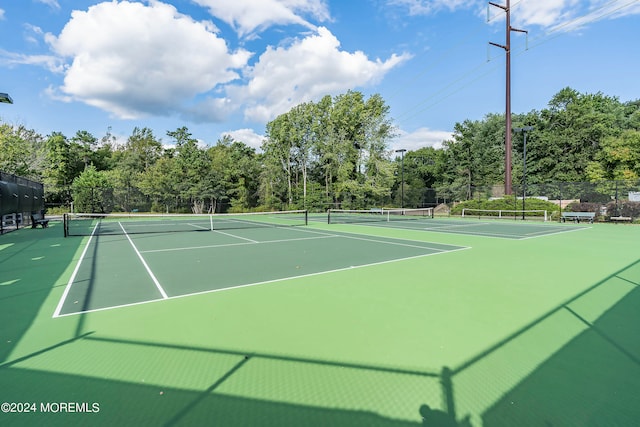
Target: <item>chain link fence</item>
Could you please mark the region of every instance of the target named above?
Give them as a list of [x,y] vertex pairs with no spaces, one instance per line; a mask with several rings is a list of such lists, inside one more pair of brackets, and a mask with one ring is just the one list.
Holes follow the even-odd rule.
[[[530,199],[537,199],[547,201],[556,206],[557,210],[552,218],[558,219],[562,211],[583,212],[592,212],[596,214],[596,221],[608,221],[612,219],[625,219],[629,221],[634,221],[640,218],[640,180],[629,181],[571,182],[554,182],[513,186],[513,194],[509,199],[513,205],[513,210],[528,209],[523,203],[523,196],[528,205]],[[481,202],[505,197],[503,185],[486,186],[482,187],[445,185],[434,188],[405,188],[405,197],[403,205],[410,208],[419,207],[439,207],[440,213],[449,213],[453,207],[462,202],[469,201],[476,201]],[[399,205],[397,196],[392,199]]]
[[[48,194],[68,194],[67,200],[48,203],[49,208],[58,207],[67,211],[84,212],[128,212],[201,213],[205,212],[223,213],[234,209],[257,210],[307,209],[313,212],[324,212],[330,208],[355,209],[366,209],[378,207],[402,207],[411,208],[438,207],[439,213],[447,213],[459,203],[472,200],[485,201],[504,197],[504,185],[478,187],[470,186],[443,185],[432,188],[415,188],[405,184],[403,189],[401,184],[388,193],[364,192],[353,194],[348,192],[330,193],[319,187],[311,187],[307,192],[293,191],[291,201],[271,202],[269,206],[237,207],[228,199],[216,199],[212,197],[185,197],[178,195],[167,195],[149,194],[137,187],[121,188],[46,189]],[[568,211],[595,212],[597,221],[607,221],[613,218],[623,218],[633,221],[640,218],[640,180],[630,181],[575,182],[553,182],[513,186],[512,204],[514,210],[523,209],[523,194],[527,201],[534,198],[547,201],[557,206],[557,212],[552,218],[559,218],[559,212]]]
[[44,188],[42,183],[36,182],[28,179],[4,172],[0,172],[0,234],[17,228],[23,225],[31,224],[31,214],[41,213],[44,209]]

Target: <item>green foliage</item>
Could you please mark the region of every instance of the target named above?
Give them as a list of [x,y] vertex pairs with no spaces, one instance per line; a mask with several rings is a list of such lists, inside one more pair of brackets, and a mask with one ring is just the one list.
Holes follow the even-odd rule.
[[262,147],[264,153],[260,192],[261,202],[266,205],[285,205],[289,207],[317,206],[323,199],[315,195],[313,200],[308,200],[310,187],[317,193],[318,184],[324,188],[325,195],[331,195],[334,203],[364,206],[368,201],[388,196],[395,180],[394,173],[395,168],[390,162],[387,145],[394,132],[388,117],[388,108],[379,94],[366,99],[361,92],[350,91],[333,98],[326,96],[318,104],[310,103],[301,104],[267,124],[267,138]]
[[589,163],[587,170],[587,175],[590,181],[594,182],[601,180],[637,180],[640,176],[640,130],[629,129],[624,131],[618,136],[608,136],[602,140],[600,151],[594,156],[594,160]]
[[[495,199],[477,199],[469,200],[456,204],[451,210],[451,215],[460,215],[463,209],[468,209],[491,210],[495,211],[500,210],[522,210],[522,200],[512,196],[504,196],[506,197]],[[536,198],[525,198],[524,210],[546,210],[550,216],[554,212],[559,212],[560,209],[558,205],[548,201]],[[487,215],[493,215],[490,213],[483,213]]]
[[606,214],[608,218],[614,216],[618,216],[636,218],[640,218],[640,202],[620,201],[618,202],[614,201],[610,201],[606,206]]
[[80,212],[99,213],[110,212],[114,209],[110,202],[111,198],[107,196],[113,187],[112,183],[107,173],[103,171],[97,171],[93,165],[90,165],[73,181],[72,190],[75,211]]
[[[481,120],[464,120],[454,125],[452,137],[439,148],[425,147],[398,156],[389,150],[389,143],[396,133],[389,115],[389,108],[380,95],[364,96],[361,92],[350,91],[336,96],[325,96],[319,101],[300,104],[268,123],[261,153],[226,135],[213,146],[204,146],[194,138],[185,126],[166,133],[174,146],[168,147],[147,128],[135,128],[124,144],[117,144],[110,130],[100,139],[81,129],[71,139],[56,131],[44,138],[27,128],[0,123],[0,170],[45,182],[46,202],[50,205],[69,205],[73,198],[90,210],[145,210],[179,212],[219,212],[303,208],[322,211],[329,207],[364,208],[375,206],[431,206],[437,203],[474,199],[475,203],[502,194],[491,187],[504,187],[504,114],[488,114]],[[612,188],[603,181],[636,182],[640,176],[640,100],[623,103],[616,98],[600,94],[583,94],[566,87],[556,94],[543,110],[513,115],[513,127],[534,126],[527,134],[526,155],[526,188],[553,182],[593,182],[593,188],[587,189],[581,184],[548,185],[541,191],[533,190],[526,193],[607,204],[613,192],[637,191],[637,185]],[[512,182],[514,190],[525,183],[524,140],[522,133],[513,133]],[[88,204],[87,181],[103,178],[110,190]],[[521,203],[504,199],[505,209],[521,208]],[[533,199],[527,199],[527,209],[538,209]],[[427,186],[436,190],[426,193]]]
[[25,128],[24,126],[12,126],[4,123],[0,125],[0,171],[27,178],[39,180],[42,167],[41,147],[43,143],[42,137],[33,131]]

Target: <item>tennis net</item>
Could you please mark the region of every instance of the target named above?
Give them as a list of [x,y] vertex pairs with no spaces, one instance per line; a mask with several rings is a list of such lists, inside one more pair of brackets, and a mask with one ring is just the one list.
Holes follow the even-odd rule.
[[227,214],[156,214],[120,213],[104,214],[82,213],[70,213],[64,215],[64,236],[113,235],[159,233],[224,230],[250,228],[273,227],[284,227],[306,225],[308,216],[306,210]]
[[375,209],[363,210],[333,209],[328,209],[328,224],[339,224],[354,223],[390,221],[405,220],[415,220],[429,218],[433,218],[433,208],[398,209],[374,208]]
[[522,210],[494,209],[496,210],[486,209],[464,208],[461,215],[463,218],[470,217],[492,219],[490,218],[505,219],[514,219],[527,218],[548,221],[548,214],[547,210]]

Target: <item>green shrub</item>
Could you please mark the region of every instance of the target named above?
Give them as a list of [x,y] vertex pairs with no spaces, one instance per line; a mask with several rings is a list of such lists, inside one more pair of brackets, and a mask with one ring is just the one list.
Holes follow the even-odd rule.
[[[522,200],[511,196],[507,196],[502,198],[489,200],[470,200],[459,203],[451,209],[451,215],[461,215],[463,209],[473,209],[497,211],[498,210],[522,210]],[[525,210],[546,210],[551,217],[559,211],[559,206],[551,202],[535,198],[525,198]],[[496,216],[497,213],[487,212],[480,215],[492,216]]]

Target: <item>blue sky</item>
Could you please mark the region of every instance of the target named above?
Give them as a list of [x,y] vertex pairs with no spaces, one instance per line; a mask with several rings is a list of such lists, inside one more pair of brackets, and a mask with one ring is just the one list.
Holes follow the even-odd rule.
[[[4,122],[27,127],[45,135],[58,130],[69,137],[84,129],[100,139],[109,131],[123,142],[136,127],[148,127],[167,144],[171,142],[165,133],[185,125],[202,144],[212,145],[225,134],[258,148],[267,122],[297,104],[356,89],[368,96],[378,92],[387,102],[399,135],[391,142],[390,149],[437,145],[449,136],[456,122],[481,119],[488,113],[504,113],[505,50],[487,45],[491,42],[505,44],[505,12],[483,1],[467,0],[115,0],[0,0],[0,92],[9,93],[15,104],[0,106],[0,117]],[[528,30],[528,35],[512,32],[512,112],[519,113],[543,109],[555,93],[568,86],[583,93],[601,92],[625,101],[640,99],[640,46],[637,41],[637,30],[640,26],[640,0],[511,0],[512,27]],[[506,6],[506,0],[493,2]]]

